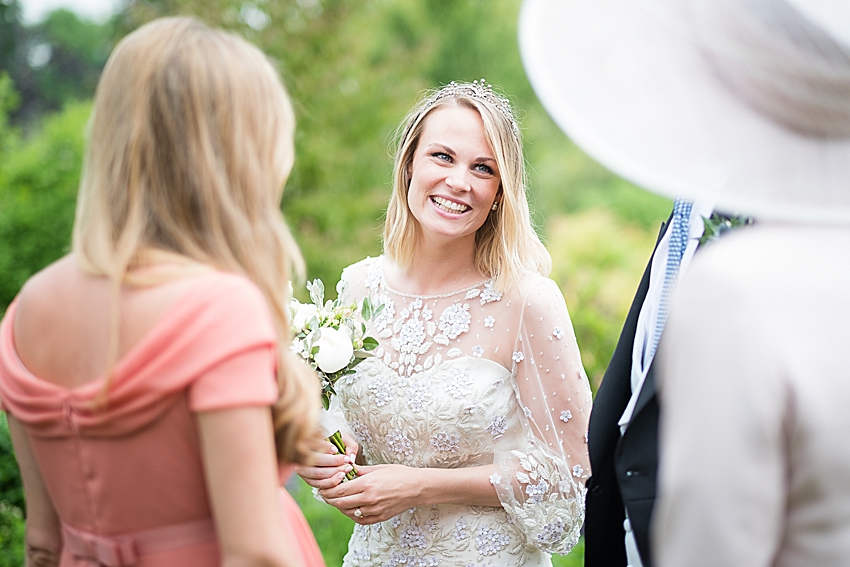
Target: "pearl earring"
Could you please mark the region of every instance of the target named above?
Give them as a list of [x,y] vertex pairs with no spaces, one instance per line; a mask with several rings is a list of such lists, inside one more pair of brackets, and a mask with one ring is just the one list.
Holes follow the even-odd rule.
[[495,201],[491,207],[491,211],[496,211],[498,208],[498,203],[496,202]]

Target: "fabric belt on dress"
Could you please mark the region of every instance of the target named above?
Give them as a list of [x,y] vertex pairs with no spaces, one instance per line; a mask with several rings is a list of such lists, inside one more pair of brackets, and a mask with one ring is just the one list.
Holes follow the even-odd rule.
[[216,539],[216,533],[213,521],[209,519],[179,524],[127,534],[112,536],[102,536],[76,529],[62,522],[63,545],[75,558],[87,560],[105,567],[126,567],[136,564],[140,556],[157,553],[208,542]]

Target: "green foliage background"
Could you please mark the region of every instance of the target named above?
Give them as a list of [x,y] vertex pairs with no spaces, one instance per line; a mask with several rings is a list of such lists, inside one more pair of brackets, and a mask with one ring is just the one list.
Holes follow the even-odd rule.
[[[345,264],[380,253],[380,226],[390,187],[391,160],[388,152],[396,125],[424,90],[452,81],[482,78],[503,88],[523,114],[523,134],[530,174],[529,197],[540,233],[553,256],[553,275],[567,299],[588,375],[596,388],[613,350],[625,314],[654,242],[658,226],[670,211],[670,202],[635,188],[592,161],[561,133],[539,104],[523,72],[516,42],[516,23],[521,0],[134,0],[110,22],[95,25],[61,9],[31,28],[20,25],[17,0],[0,0],[0,203],[0,314],[29,276],[68,251],[87,120],[95,82],[111,46],[124,35],[154,17],[187,13],[245,36],[276,60],[297,112],[296,164],[285,191],[283,210],[304,253],[310,278],[321,277],[331,290]],[[4,421],[0,421],[0,567],[22,564],[23,501]],[[313,499],[303,482],[295,480],[290,485],[314,530],[330,566],[339,565],[353,524],[347,518]],[[26,49],[35,42],[50,44],[53,55],[46,67],[28,68]],[[554,559],[557,566],[583,565],[581,546],[568,556]]]

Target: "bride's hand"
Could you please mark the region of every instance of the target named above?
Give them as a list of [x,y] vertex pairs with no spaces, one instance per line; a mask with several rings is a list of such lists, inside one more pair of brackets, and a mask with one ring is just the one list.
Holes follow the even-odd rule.
[[[357,465],[358,477],[350,481],[325,489],[319,490],[319,494],[327,503],[332,505],[356,522],[365,525],[385,521],[408,509],[425,504],[421,499],[424,483],[418,478],[423,469],[414,468],[393,464],[369,466]],[[359,508],[360,515],[356,514]]]
[[346,446],[347,455],[338,454],[334,445],[324,439],[321,443],[320,450],[313,453],[313,464],[309,466],[295,466],[295,472],[310,486],[319,489],[327,489],[335,486],[342,482],[346,473],[352,470],[359,447],[356,441],[349,435],[343,433],[343,440]]

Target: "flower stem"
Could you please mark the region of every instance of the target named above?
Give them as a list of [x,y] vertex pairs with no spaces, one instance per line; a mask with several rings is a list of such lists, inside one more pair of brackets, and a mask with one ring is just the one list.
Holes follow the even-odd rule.
[[[326,439],[333,444],[337,450],[338,454],[346,454],[346,448],[345,444],[342,439],[341,432],[338,430]],[[358,474],[354,468],[347,473],[345,477],[346,480],[351,480],[357,477]]]

